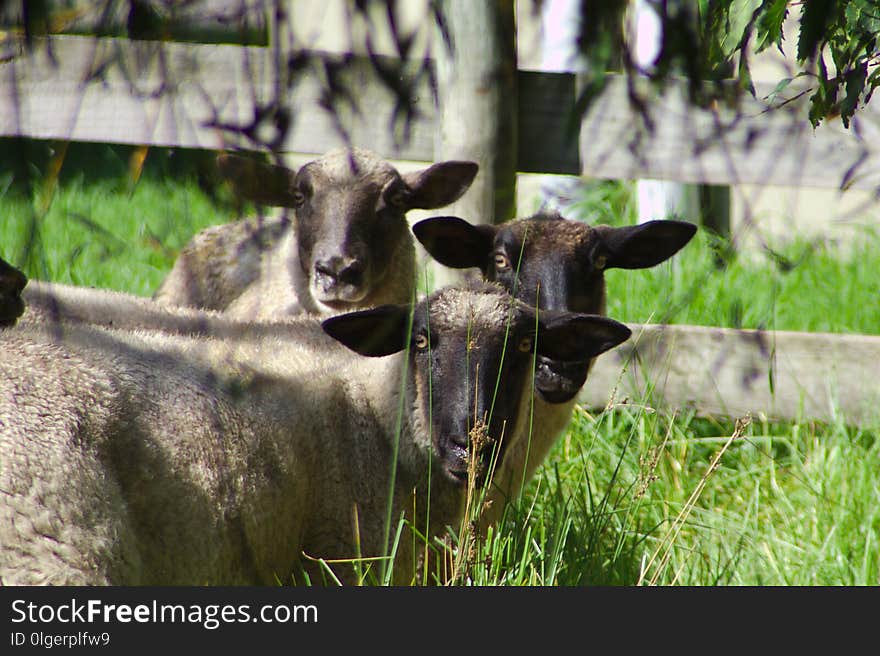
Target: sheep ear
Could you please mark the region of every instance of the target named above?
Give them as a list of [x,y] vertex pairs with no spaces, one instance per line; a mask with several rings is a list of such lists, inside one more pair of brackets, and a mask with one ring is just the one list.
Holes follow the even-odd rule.
[[443,265],[454,268],[484,267],[494,242],[496,227],[491,225],[473,225],[461,218],[450,216],[443,216],[429,218],[418,222],[412,226],[413,233],[429,254]]
[[582,361],[596,356],[626,341],[631,336],[631,330],[624,324],[603,316],[561,312],[539,312],[538,354],[554,360],[569,361]]
[[23,290],[27,283],[27,279],[24,274],[1,258],[0,259],[0,327],[12,326],[23,313],[25,308],[21,295]]
[[656,220],[630,226],[616,227],[602,225],[594,227],[601,239],[593,254],[595,267],[602,268],[640,269],[653,267],[671,257],[690,241],[697,229],[693,223],[674,220]]
[[409,305],[385,305],[374,308],[335,316],[322,321],[322,328],[330,336],[359,354],[371,357],[380,357],[395,353],[406,347],[410,334],[410,317],[411,309]]
[[408,200],[408,209],[433,209],[445,206],[459,199],[471,185],[478,171],[478,164],[468,161],[447,161],[434,164],[426,169],[405,174],[402,176],[409,189]]
[[242,198],[260,204],[270,206],[294,207],[293,189],[296,172],[283,166],[274,165],[247,157],[228,154],[222,154],[217,157],[216,161],[221,177],[230,182],[236,194]]

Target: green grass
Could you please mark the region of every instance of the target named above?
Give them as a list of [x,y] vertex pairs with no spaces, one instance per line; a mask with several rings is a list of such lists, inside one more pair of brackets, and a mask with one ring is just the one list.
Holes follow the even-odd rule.
[[[880,443],[875,430],[833,425],[751,423],[733,442],[734,424],[685,416],[671,417],[638,409],[617,410],[593,416],[578,412],[567,435],[556,446],[519,505],[511,508],[497,536],[476,559],[471,578],[476,583],[519,583],[573,585],[657,584],[720,585],[876,585],[880,580]],[[513,568],[498,567],[499,560],[518,564]],[[710,464],[721,453],[716,469],[710,471]]]
[[[670,261],[651,269],[634,271],[610,270],[605,274],[608,287],[608,315],[622,321],[645,323],[649,322],[817,332],[880,334],[880,304],[873,302],[880,294],[880,231],[866,229],[856,243],[844,246],[798,239],[768,244],[769,249],[748,252],[733,258],[723,267],[718,267],[718,253],[728,251],[726,242],[701,229],[691,242]],[[591,223],[630,224],[637,221],[631,190],[626,184],[601,182],[588,186],[565,214]]]
[[777,249],[796,265],[792,267],[780,266],[774,257],[765,252],[748,253],[724,268],[716,267],[713,246],[717,239],[704,231],[699,231],[694,240],[670,261],[650,270],[638,271],[608,270],[608,314],[624,321],[686,324],[817,332],[880,334],[880,306],[870,300],[880,297],[880,234],[866,232],[863,239],[846,250],[800,242],[782,245]]
[[181,185],[159,182],[150,182],[138,185],[131,195],[118,192],[112,183],[101,182],[89,185],[73,184],[61,189],[45,214],[29,200],[19,198],[1,199],[6,219],[0,229],[0,251],[6,259],[22,266],[29,277],[73,284],[117,289],[148,296],[154,291],[172,265],[177,251],[197,230],[219,215],[194,184]]
[[[467,543],[456,581],[471,584],[636,585],[880,585],[880,426],[803,422],[766,423],[756,418],[738,433],[734,422],[656,412],[632,398],[629,405],[593,414],[580,410],[534,480],[485,542]],[[199,227],[227,221],[236,214],[220,193],[206,193],[195,175],[148,169],[134,187],[128,180],[126,154],[103,154],[103,174],[80,168],[60,176],[51,204],[45,206],[40,165],[33,165],[33,184],[24,190],[0,174],[0,255],[23,267],[30,277],[125,290],[144,295],[152,293],[172,263],[175,253]],[[608,271],[609,315],[627,322],[668,322],[784,330],[880,333],[880,236],[869,232],[849,251],[797,242],[771,245],[777,255],[761,252],[740,256],[718,269],[716,241],[702,231],[671,263],[645,271]],[[633,222],[633,203],[625,185],[604,183],[590,188],[574,209],[590,221]]]
[[[222,187],[210,188],[211,194],[203,190],[195,164],[177,165],[169,151],[150,151],[141,178],[135,184],[130,177],[128,158],[134,149],[108,146],[72,148],[68,155],[56,180],[45,174],[53,152],[49,144],[30,142],[26,166],[0,166],[0,199],[3,219],[0,223],[0,256],[21,268],[31,278],[87,286],[110,288],[150,296],[168,272],[179,249],[202,227],[232,220],[236,213]],[[15,161],[10,144],[0,140],[0,161]]]

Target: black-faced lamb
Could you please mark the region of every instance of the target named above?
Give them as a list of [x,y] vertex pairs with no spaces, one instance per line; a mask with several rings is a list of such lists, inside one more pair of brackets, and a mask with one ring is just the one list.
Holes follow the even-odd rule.
[[[361,567],[377,569],[403,519],[408,527],[397,544],[392,582],[423,580],[412,534],[435,536],[461,521],[466,471],[484,469],[486,453],[501,454],[524,436],[534,357],[579,361],[591,358],[629,338],[628,328],[607,318],[570,313],[536,312],[495,287],[486,285],[476,289],[444,289],[413,305],[388,305],[325,320],[289,319],[251,332],[245,322],[222,339],[105,329],[84,325],[23,324],[0,331],[0,578],[5,584],[258,584],[321,579],[327,570],[344,582],[356,582],[355,567],[339,560],[365,558]],[[470,446],[478,437],[495,446],[474,457]],[[311,558],[326,559],[326,568]]]
[[416,275],[414,242],[405,215],[411,209],[434,209],[454,202],[468,189],[478,170],[476,163],[461,161],[440,162],[418,171],[403,174],[376,153],[356,148],[333,150],[295,171],[233,155],[220,155],[217,165],[241,196],[265,205],[293,208],[293,221],[282,218],[240,221],[207,229],[197,234],[183,250],[154,296],[159,303],[226,311],[240,318],[271,318],[302,313],[329,314],[390,303],[406,303],[413,297]]
[[[662,220],[621,227],[602,225],[590,226],[580,221],[565,219],[557,212],[541,212],[531,217],[496,225],[473,225],[457,217],[436,217],[423,220],[413,225],[413,232],[431,256],[444,265],[456,268],[478,268],[485,279],[500,284],[517,298],[542,310],[568,311],[592,314],[606,314],[605,271],[612,268],[635,269],[653,267],[670,258],[689,242],[697,230],[695,224],[673,220]],[[484,520],[491,522],[504,509],[502,501],[518,494],[543,460],[570,420],[576,395],[586,381],[592,360],[570,361],[539,357],[535,380],[535,421],[531,438],[512,446],[494,479],[493,502]]]

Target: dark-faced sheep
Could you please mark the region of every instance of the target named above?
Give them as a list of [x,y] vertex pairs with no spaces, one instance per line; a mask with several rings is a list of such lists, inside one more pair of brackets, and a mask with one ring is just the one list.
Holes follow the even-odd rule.
[[271,318],[302,313],[328,314],[384,304],[409,302],[413,295],[416,277],[414,244],[405,215],[411,209],[433,209],[452,203],[466,191],[478,171],[476,163],[451,161],[437,163],[422,170],[403,174],[381,157],[365,149],[336,149],[294,171],[232,155],[219,156],[218,167],[240,195],[261,204],[293,208],[293,220],[242,221],[203,230],[184,248],[154,297],[159,303],[226,311],[241,318]]
[[[501,456],[525,436],[534,357],[585,361],[628,338],[628,328],[607,318],[569,313],[536,313],[492,285],[476,289],[443,289],[414,305],[387,305],[325,320],[290,319],[253,331],[243,322],[221,339],[105,329],[89,326],[20,325],[0,331],[0,578],[6,584],[273,584],[307,572],[314,582],[331,570],[343,583],[358,580],[352,565],[338,560],[365,558],[363,568],[386,556],[398,525],[407,527],[397,546],[392,582],[406,583],[420,577],[413,533],[434,537],[462,520],[466,472],[484,470],[488,463],[470,448],[476,438],[496,446],[483,451]],[[326,570],[302,554],[327,561]]]
[[[474,225],[455,217],[437,217],[423,220],[413,225],[413,232],[431,256],[443,264],[455,268],[478,268],[485,279],[498,283],[519,299],[542,310],[604,314],[606,307],[605,271],[612,268],[637,269],[652,267],[670,258],[689,242],[697,228],[689,222],[666,220],[621,227],[602,225],[591,226],[579,221],[565,219],[556,212],[544,212],[534,216],[497,225]],[[570,361],[540,357],[535,378],[535,418],[533,435],[512,448],[495,477],[495,495],[504,499],[517,494],[532,476],[570,420],[576,395],[586,381],[592,360]],[[487,522],[500,512],[503,503],[495,503],[487,516]]]

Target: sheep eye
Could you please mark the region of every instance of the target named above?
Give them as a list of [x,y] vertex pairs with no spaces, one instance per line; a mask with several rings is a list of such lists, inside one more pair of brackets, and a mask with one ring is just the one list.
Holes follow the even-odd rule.
[[605,268],[607,261],[607,257],[604,255],[600,255],[596,257],[594,264],[595,269],[599,270],[603,270]]
[[494,256],[494,262],[496,269],[500,271],[508,269],[510,266],[510,262],[506,255],[497,252]]
[[306,197],[305,193],[300,190],[293,191],[293,201],[295,207],[301,207],[305,203]]
[[398,209],[402,210],[406,208],[406,195],[403,190],[399,190],[390,194],[388,200],[388,204]]
[[381,197],[385,206],[401,211],[405,211],[409,209],[408,196],[409,191],[405,184],[399,181],[390,183],[382,192]]
[[532,351],[533,341],[531,337],[523,337],[519,342],[517,347],[520,352],[527,353]]
[[414,346],[417,350],[422,351],[427,350],[429,346],[429,340],[427,336],[423,334],[420,334],[415,337]]

